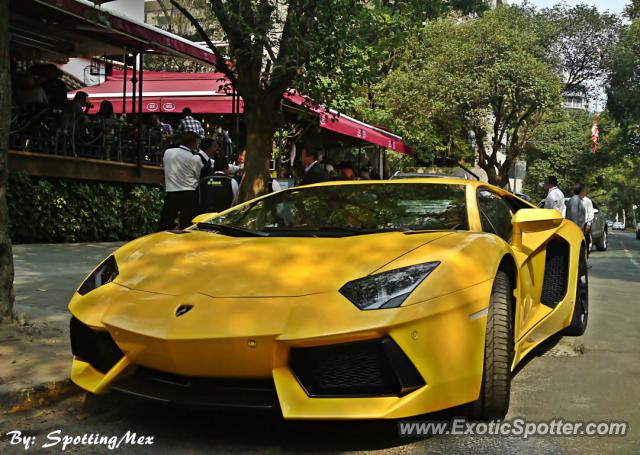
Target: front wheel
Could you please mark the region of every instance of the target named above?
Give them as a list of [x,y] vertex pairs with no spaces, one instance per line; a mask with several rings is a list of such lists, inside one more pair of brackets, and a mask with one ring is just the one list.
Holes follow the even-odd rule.
[[508,411],[510,395],[511,367],[513,356],[512,287],[508,275],[500,270],[496,275],[493,286],[488,311],[486,331],[483,375],[479,399],[469,405],[469,414],[472,419],[486,420],[504,417]]
[[588,276],[588,271],[587,264],[583,248],[580,253],[580,261],[578,269],[578,280],[576,288],[576,295],[571,323],[568,327],[564,329],[563,334],[571,336],[580,336],[584,334],[586,330],[588,321],[589,307]]

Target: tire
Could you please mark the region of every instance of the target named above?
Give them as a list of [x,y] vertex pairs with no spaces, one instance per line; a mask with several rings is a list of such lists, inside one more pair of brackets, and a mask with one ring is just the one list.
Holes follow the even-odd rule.
[[580,263],[578,269],[578,281],[576,289],[576,295],[571,323],[562,333],[569,336],[580,336],[584,334],[586,330],[588,322],[589,308],[588,270],[585,256],[584,249],[581,249],[580,256]]
[[598,251],[606,251],[608,247],[608,231],[605,229],[603,232],[602,236],[596,243],[596,247]]
[[469,404],[469,418],[483,420],[505,417],[509,407],[511,375],[511,366],[513,358],[513,350],[512,287],[508,275],[504,272],[498,270],[494,282],[488,312],[486,329],[483,374],[480,395],[479,399]]

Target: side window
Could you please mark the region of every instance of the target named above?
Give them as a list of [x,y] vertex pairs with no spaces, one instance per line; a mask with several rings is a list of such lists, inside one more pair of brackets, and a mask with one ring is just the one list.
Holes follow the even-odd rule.
[[[503,200],[508,204],[513,214],[517,213],[520,209],[525,209],[532,208],[532,207],[524,202],[519,200],[516,198],[505,195],[506,196],[502,196]],[[544,200],[543,202],[543,208],[544,206]]]
[[508,204],[498,195],[486,189],[480,189],[478,192],[478,204],[482,225],[483,231],[493,233],[504,239],[505,241],[510,242],[512,235],[512,226],[511,221],[512,217],[512,213]]

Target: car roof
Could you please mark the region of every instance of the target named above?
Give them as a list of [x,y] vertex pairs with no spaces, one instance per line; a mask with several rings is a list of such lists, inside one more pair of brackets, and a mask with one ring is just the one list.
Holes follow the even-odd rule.
[[410,178],[393,179],[381,180],[366,180],[344,181],[340,180],[336,181],[331,181],[295,187],[291,189],[307,187],[336,186],[343,185],[365,185],[376,184],[399,185],[421,183],[425,184],[452,185],[463,185],[475,187],[487,187],[501,194],[517,197],[512,193],[483,181],[470,180],[454,177],[414,177]]
[[[391,176],[389,180],[402,179],[425,178],[452,178],[452,176],[442,174],[422,173],[402,173],[398,172]],[[461,177],[453,176],[453,178],[463,178]],[[463,180],[468,180],[467,178]]]
[[[462,178],[452,177],[436,177],[415,177],[395,179],[377,180],[359,180],[343,181],[345,180],[330,181],[308,185],[304,187],[325,186],[352,185],[377,184],[401,184],[421,183],[438,184],[463,185],[479,184],[475,186],[492,186],[486,183],[468,180]],[[294,187],[298,189],[302,187]]]

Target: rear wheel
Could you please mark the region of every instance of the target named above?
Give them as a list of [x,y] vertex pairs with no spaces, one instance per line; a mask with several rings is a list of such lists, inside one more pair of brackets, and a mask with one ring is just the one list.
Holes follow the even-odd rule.
[[504,417],[508,411],[510,394],[511,368],[513,353],[512,287],[508,275],[500,270],[496,275],[494,282],[488,311],[485,342],[485,349],[483,375],[479,400],[469,404],[469,413],[471,418],[485,420]]
[[597,250],[600,251],[606,251],[608,247],[608,234],[607,230],[604,230],[601,238],[597,241],[596,246]]
[[570,326],[564,329],[563,334],[571,336],[579,336],[583,335],[587,328],[589,307],[588,282],[588,271],[586,258],[584,252],[584,248],[582,248],[580,254],[580,261],[578,269],[578,280],[576,288],[576,295],[573,314]]

